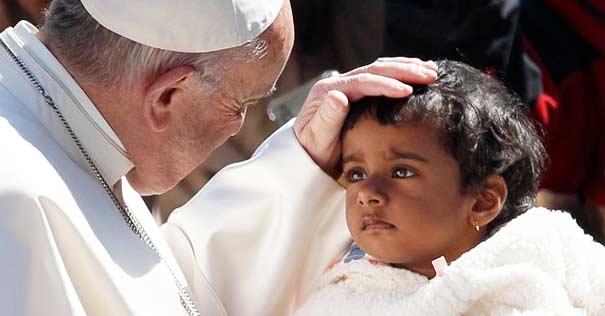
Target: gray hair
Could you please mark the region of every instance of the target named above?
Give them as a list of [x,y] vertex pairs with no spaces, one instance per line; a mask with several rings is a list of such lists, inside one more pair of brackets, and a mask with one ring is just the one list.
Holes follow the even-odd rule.
[[186,53],[176,52],[155,48],[140,44],[119,35],[103,27],[88,13],[79,0],[54,0],[46,12],[45,24],[42,28],[42,32],[50,45],[64,58],[66,63],[85,80],[93,82],[97,85],[105,87],[111,87],[124,84],[130,85],[137,80],[150,80],[173,68],[186,65],[192,65],[198,72],[198,78],[202,84],[215,88],[220,84],[220,76],[226,66],[234,61],[252,62],[265,56],[267,51],[267,44],[265,40],[257,38],[249,43],[239,47],[214,52],[202,53]]

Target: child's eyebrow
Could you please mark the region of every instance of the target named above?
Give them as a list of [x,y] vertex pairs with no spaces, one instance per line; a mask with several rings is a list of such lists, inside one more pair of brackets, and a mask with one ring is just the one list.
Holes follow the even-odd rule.
[[353,154],[347,155],[343,157],[342,162],[343,165],[350,162],[356,161],[360,160],[356,157],[358,156],[354,153]]
[[411,152],[403,152],[392,149],[391,152],[394,158],[399,159],[405,159],[416,160],[421,162],[428,163],[428,160],[422,156]]
[[[391,159],[406,159],[419,161],[424,163],[428,163],[429,161],[425,158],[422,156],[415,153],[403,151],[404,152],[393,149],[390,150],[392,156]],[[350,154],[343,157],[342,162],[343,165],[351,162],[358,161],[359,161],[358,155],[355,153],[351,154]]]

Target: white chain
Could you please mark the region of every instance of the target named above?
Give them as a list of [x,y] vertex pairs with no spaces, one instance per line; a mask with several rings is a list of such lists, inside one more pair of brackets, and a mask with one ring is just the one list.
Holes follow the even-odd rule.
[[189,316],[199,316],[200,314],[195,304],[192,299],[187,286],[181,284],[174,272],[142,226],[126,204],[122,205],[113,192],[74,132],[52,99],[34,75],[20,58],[16,55],[11,50],[1,38],[0,44],[8,53],[36,89],[41,94],[45,101],[53,110],[87,162],[93,173],[108,195],[116,207],[131,230],[153,250],[167,268],[174,280],[178,289],[181,304]]

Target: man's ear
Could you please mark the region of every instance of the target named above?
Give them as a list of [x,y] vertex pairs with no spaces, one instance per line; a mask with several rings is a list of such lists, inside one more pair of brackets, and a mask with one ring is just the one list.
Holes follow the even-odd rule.
[[159,76],[150,83],[144,95],[144,113],[145,119],[151,129],[156,132],[161,132],[167,129],[177,112],[187,105],[185,101],[192,96],[188,95],[191,84],[197,84],[197,76],[195,68],[191,66],[181,66],[172,69]]
[[506,182],[500,175],[490,175],[482,182],[477,190],[477,195],[468,218],[472,227],[484,227],[496,218],[500,213],[506,201],[508,191]]

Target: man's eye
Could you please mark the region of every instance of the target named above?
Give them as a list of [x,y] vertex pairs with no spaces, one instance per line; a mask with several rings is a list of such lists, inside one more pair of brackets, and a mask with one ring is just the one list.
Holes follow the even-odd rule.
[[356,182],[365,179],[365,174],[362,172],[358,170],[352,170],[347,173],[347,178],[349,182]]
[[416,175],[412,170],[405,168],[397,168],[393,171],[392,176],[394,178],[408,178],[412,177]]

